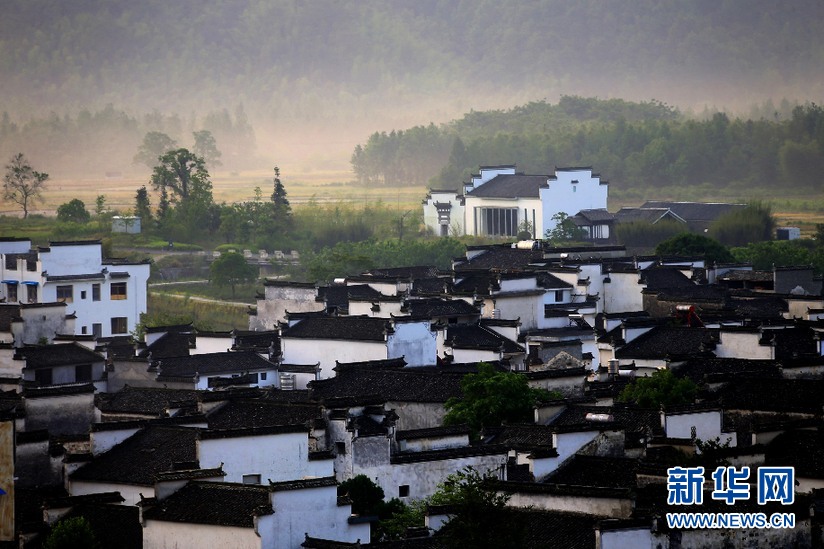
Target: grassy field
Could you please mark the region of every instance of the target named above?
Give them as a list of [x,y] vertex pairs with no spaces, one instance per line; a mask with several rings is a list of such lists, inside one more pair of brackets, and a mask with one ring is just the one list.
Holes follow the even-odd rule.
[[179,296],[158,294],[149,292],[147,307],[148,311],[147,318],[149,325],[158,325],[191,322],[198,329],[205,331],[229,331],[234,329],[247,330],[249,324],[248,305],[238,305],[210,302]]
[[[399,188],[375,187],[367,188],[351,182],[352,174],[347,171],[316,171],[292,175],[284,172],[281,178],[285,186],[290,201],[296,208],[314,201],[320,203],[351,202],[365,204],[379,202],[405,209],[419,206],[426,193],[426,188],[422,186]],[[154,204],[158,199],[149,184],[148,174],[143,178],[95,179],[50,179],[43,194],[43,200],[30,209],[31,213],[54,215],[59,206],[75,198],[82,200],[89,211],[93,210],[96,197],[103,193],[108,208],[124,211],[133,209],[136,190],[145,184],[149,188]],[[217,172],[212,175],[214,201],[231,203],[253,200],[255,187],[260,187],[264,199],[268,198],[272,190],[273,172],[267,171],[234,173]],[[0,215],[16,215],[21,210],[13,204],[4,202],[0,204]]]

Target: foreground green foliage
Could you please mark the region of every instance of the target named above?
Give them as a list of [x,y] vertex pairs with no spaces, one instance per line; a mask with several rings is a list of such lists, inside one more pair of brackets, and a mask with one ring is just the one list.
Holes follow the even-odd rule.
[[210,281],[219,286],[230,286],[232,290],[233,299],[235,295],[235,287],[239,284],[247,283],[251,282],[257,278],[258,270],[256,266],[248,264],[243,255],[235,252],[229,252],[221,255],[220,257],[213,261],[210,267]]
[[483,428],[499,426],[504,422],[513,423],[533,422],[534,407],[540,402],[559,398],[560,395],[543,390],[531,388],[525,375],[508,371],[500,371],[490,364],[482,363],[478,365],[478,373],[468,374],[461,380],[462,398],[451,397],[445,404],[447,413],[444,419],[444,425],[468,425],[474,438],[478,436]]
[[701,256],[705,258],[707,264],[718,263],[731,263],[734,259],[728,248],[727,248],[715,240],[698,234],[690,233],[682,233],[663,242],[656,247],[656,254],[663,256],[686,256],[690,257]]
[[57,522],[43,544],[43,549],[94,549],[97,545],[93,530],[87,519],[83,517],[71,517]]
[[618,396],[618,401],[635,403],[642,408],[657,409],[663,406],[674,406],[693,403],[697,392],[697,385],[689,379],[676,377],[670,369],[663,369],[657,371],[648,377],[635,378]]

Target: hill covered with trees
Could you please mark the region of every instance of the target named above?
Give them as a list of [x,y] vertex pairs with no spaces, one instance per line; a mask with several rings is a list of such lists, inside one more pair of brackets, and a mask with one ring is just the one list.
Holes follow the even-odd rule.
[[638,101],[656,98],[682,108],[724,107],[741,108],[773,98],[814,102],[824,91],[824,74],[819,70],[824,54],[824,9],[817,0],[799,0],[785,4],[761,0],[700,1],[650,0],[605,3],[600,0],[519,2],[493,2],[489,0],[365,0],[356,2],[236,0],[216,2],[147,0],[142,2],[14,0],[3,4],[0,25],[0,110],[8,114],[5,124],[25,125],[31,117],[44,121],[42,131],[67,123],[84,125],[79,114],[104,112],[108,104],[144,125],[144,113],[175,117],[194,131],[204,128],[203,117],[226,110],[234,120],[240,106],[253,122],[258,136],[275,131],[283,148],[299,142],[345,150],[376,129],[406,127],[427,121],[442,122],[471,110],[506,107],[538,100],[555,101],[564,94]]

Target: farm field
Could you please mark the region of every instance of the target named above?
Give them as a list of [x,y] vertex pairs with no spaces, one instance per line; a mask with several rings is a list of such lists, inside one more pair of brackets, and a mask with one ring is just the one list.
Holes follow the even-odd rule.
[[[283,172],[281,177],[292,205],[297,207],[314,201],[318,203],[331,203],[340,202],[397,204],[404,209],[419,206],[426,193],[426,187],[420,186],[399,188],[385,187],[375,187],[365,188],[361,185],[351,182],[352,174],[347,171],[318,171],[293,175]],[[31,213],[53,216],[60,205],[76,198],[82,200],[90,211],[93,209],[96,197],[101,194],[105,195],[107,207],[126,212],[133,207],[136,190],[145,184],[150,191],[154,203],[157,199],[147,176],[143,178],[126,177],[117,179],[50,179],[43,194],[43,201],[36,204]],[[255,195],[254,188],[259,187],[265,200],[271,192],[273,172],[265,171],[234,173],[218,172],[212,176],[214,201],[231,203],[253,200]],[[0,205],[0,215],[16,215],[20,210],[13,204],[3,201]]]

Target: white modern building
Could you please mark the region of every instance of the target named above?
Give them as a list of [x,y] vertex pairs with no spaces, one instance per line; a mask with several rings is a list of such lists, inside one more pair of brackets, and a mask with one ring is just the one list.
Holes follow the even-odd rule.
[[607,209],[608,182],[604,181],[588,167],[556,168],[554,175],[528,175],[517,173],[514,165],[481,167],[479,174],[473,175],[469,183],[464,183],[463,193],[432,190],[423,203],[425,225],[435,234],[442,236],[453,234],[514,237],[520,232],[527,231],[534,238],[539,238],[556,226],[555,216],[562,212],[571,217],[582,210]]
[[75,316],[75,334],[103,337],[128,334],[134,330],[147,309],[147,282],[150,272],[149,261],[135,262],[112,259],[103,260],[101,241],[52,242],[49,246],[32,249],[30,239],[2,239],[0,243],[0,298],[8,303],[44,303],[61,302],[66,304],[66,314]]

